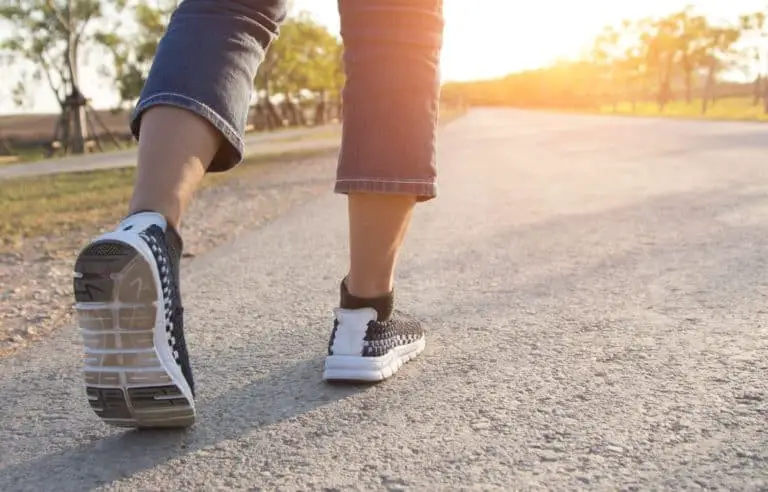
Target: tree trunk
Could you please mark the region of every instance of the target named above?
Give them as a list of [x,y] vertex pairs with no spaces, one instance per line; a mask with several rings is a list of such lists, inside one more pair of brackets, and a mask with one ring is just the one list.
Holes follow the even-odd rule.
[[78,41],[74,33],[70,33],[69,39],[67,41],[66,64],[66,68],[68,72],[69,84],[69,102],[70,116],[72,123],[70,136],[72,145],[72,152],[76,154],[81,154],[85,153],[85,145],[87,140],[88,132],[85,109],[86,101],[79,89],[79,77],[77,64],[78,56]]
[[762,95],[764,107],[763,109],[765,114],[768,114],[768,81],[764,81],[762,84]]
[[692,70],[686,68],[685,81],[686,101],[687,105],[692,103]]
[[633,81],[629,79],[626,84],[626,88],[629,99],[631,106],[631,112],[634,114],[636,111],[636,93]]
[[659,111],[663,112],[669,100],[670,94],[670,71],[668,66],[664,69],[660,70],[659,79],[659,87],[657,97],[657,102],[659,107]]
[[768,115],[768,83],[764,83],[763,86],[763,95],[764,113]]
[[72,152],[76,154],[81,154],[85,153],[88,130],[86,115],[86,107],[84,98],[77,89],[74,89],[71,100],[70,114],[72,119],[72,131],[71,135],[72,141]]
[[0,156],[8,156],[13,155],[13,152],[11,146],[7,141],[4,136],[2,131],[0,128]]
[[273,130],[277,128],[284,127],[283,122],[274,105],[268,97],[265,101],[265,109],[267,120],[267,125],[270,130]]
[[304,105],[300,93],[298,93],[296,97],[296,101],[294,104],[296,109],[297,121],[299,125],[304,127],[308,126],[306,115],[304,109]]
[[288,97],[285,93],[283,100],[280,104],[280,111],[281,119],[287,123],[285,124],[289,127],[295,126],[295,119],[292,113],[292,109],[289,102]]
[[762,97],[762,74],[758,74],[754,82],[753,87],[753,105],[756,106],[759,104]]
[[710,100],[714,100],[713,91],[714,93],[715,71],[715,66],[710,64],[708,71],[706,83],[704,92],[702,100],[702,114],[706,114],[708,110],[708,104]]
[[265,81],[264,111],[266,118],[265,117],[266,126],[270,131],[283,126],[283,123],[271,99],[271,85],[268,78]]
[[267,119],[266,117],[265,106],[263,102],[258,102],[254,108],[254,112],[252,120],[252,124],[257,131],[264,131],[268,129]]
[[315,115],[312,123],[316,126],[325,124],[327,120],[327,105],[326,103],[327,95],[325,90],[321,90],[317,96],[317,105],[315,109]]

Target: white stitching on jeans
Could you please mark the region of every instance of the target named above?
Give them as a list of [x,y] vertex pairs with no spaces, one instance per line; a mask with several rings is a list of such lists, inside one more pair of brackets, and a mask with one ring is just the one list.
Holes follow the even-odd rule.
[[164,92],[162,93],[156,93],[141,101],[136,108],[135,113],[137,113],[154,100],[164,97],[171,96],[180,98],[198,105],[203,108],[216,118],[232,135],[240,145],[245,146],[244,141],[239,135],[237,131],[220,115],[207,105],[193,98],[181,94],[170,92]]

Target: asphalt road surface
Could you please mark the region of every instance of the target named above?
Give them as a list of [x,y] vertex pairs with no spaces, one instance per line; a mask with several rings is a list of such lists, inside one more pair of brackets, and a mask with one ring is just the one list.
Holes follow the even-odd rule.
[[[50,159],[31,163],[24,163],[0,166],[0,180],[54,174],[66,172],[76,172],[131,167],[135,165],[137,152],[135,148],[126,150]],[[283,130],[272,133],[252,133],[245,136],[245,157],[254,157],[259,155],[274,154],[290,151],[312,150],[338,147],[340,138],[326,135],[339,127],[336,125],[326,125],[318,127]]]
[[441,197],[418,209],[399,272],[399,306],[428,321],[428,349],[393,379],[374,387],[325,385],[320,379],[338,281],[345,269],[346,232],[344,199],[328,194],[304,204],[190,264],[183,273],[191,348],[199,389],[199,422],[187,432],[128,432],[105,427],[90,413],[78,375],[80,351],[75,329],[62,329],[52,338],[0,364],[0,490],[221,490],[234,489],[327,490],[696,489],[765,490],[768,486],[768,274],[765,251],[768,246],[768,125],[559,115],[501,110],[476,110],[444,128],[440,137]]

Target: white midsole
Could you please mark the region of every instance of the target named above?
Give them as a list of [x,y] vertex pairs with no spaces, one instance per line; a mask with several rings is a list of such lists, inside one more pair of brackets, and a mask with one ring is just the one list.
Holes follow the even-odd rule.
[[367,380],[380,380],[390,376],[398,370],[400,366],[423,351],[427,341],[423,337],[415,342],[397,347],[381,357],[368,357],[352,355],[331,355],[326,357],[324,379],[345,378]]
[[165,321],[164,302],[162,286],[155,258],[150,248],[142,238],[137,235],[120,231],[115,231],[102,235],[97,241],[107,240],[121,242],[128,245],[141,254],[144,259],[150,266],[157,290],[157,301],[156,318],[153,331],[153,337],[154,351],[163,368],[177,387],[181,390],[194,411],[194,400],[191,389],[174,357],[168,344]]

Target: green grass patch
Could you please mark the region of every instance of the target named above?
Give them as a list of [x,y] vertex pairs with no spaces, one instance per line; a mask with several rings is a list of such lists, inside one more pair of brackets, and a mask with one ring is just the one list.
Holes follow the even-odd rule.
[[[25,238],[39,237],[64,238],[74,234],[89,233],[125,214],[134,184],[136,168],[127,168],[19,178],[0,181],[0,252],[10,252],[17,248]],[[216,186],[233,179],[242,178],[264,166],[258,165],[312,157],[331,153],[327,148],[260,155],[247,160],[230,172],[210,174],[203,181],[203,187]]]
[[735,97],[720,99],[713,103],[710,102],[706,113],[702,113],[702,99],[696,99],[689,103],[685,101],[675,101],[670,103],[661,111],[656,103],[648,102],[637,103],[634,109],[630,102],[623,102],[617,105],[615,111],[612,105],[604,105],[598,110],[602,114],[610,114],[659,117],[670,117],[700,119],[741,121],[768,121],[768,117],[765,113],[762,103],[755,105],[752,98]]
[[101,223],[109,217],[118,217],[125,212],[125,206],[130,196],[136,168],[120,169],[82,173],[74,173],[0,181],[0,250],[6,251],[15,247],[25,238],[29,237],[53,235],[65,235]]

